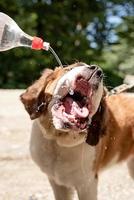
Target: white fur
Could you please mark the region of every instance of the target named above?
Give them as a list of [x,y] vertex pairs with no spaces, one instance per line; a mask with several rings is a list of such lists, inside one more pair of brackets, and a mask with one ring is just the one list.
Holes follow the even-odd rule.
[[74,81],[78,74],[83,74],[85,78],[86,76],[87,78],[87,75],[85,71],[85,68],[90,67],[87,65],[83,66],[79,66],[75,68],[74,68],[70,71],[66,73],[66,74],[62,76],[58,82],[57,86],[56,87],[53,95],[56,96],[57,96],[57,95],[62,97],[63,95],[63,90],[62,93],[59,93],[59,92],[61,89],[61,84],[63,88],[64,85],[68,85],[68,87],[69,89],[72,84],[73,86],[73,81]]
[[95,148],[90,146],[86,143],[82,143],[76,146],[72,147],[63,147],[57,144],[55,140],[49,140],[44,137],[40,128],[36,120],[33,125],[32,135],[31,140],[31,154],[34,161],[40,166],[41,170],[47,174],[54,191],[55,191],[56,200],[71,200],[70,193],[70,189],[73,188],[77,190],[79,198],[79,200],[97,200],[97,180],[95,179],[95,175],[93,171],[93,165],[95,157]]

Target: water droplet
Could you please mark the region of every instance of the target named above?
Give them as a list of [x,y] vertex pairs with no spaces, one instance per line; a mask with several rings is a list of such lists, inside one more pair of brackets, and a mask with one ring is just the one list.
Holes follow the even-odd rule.
[[107,150],[107,148],[109,147],[105,146],[105,150]]

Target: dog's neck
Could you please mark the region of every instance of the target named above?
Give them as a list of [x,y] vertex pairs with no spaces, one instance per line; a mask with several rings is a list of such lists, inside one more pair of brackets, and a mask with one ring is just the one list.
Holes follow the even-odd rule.
[[120,93],[125,92],[129,89],[133,87],[132,86],[128,86],[124,84],[121,85],[115,88],[109,92],[104,87],[104,91],[102,99],[99,107],[95,115],[93,116],[92,121],[88,128],[88,132],[86,142],[90,145],[95,146],[99,142],[100,136],[101,138],[104,134],[105,136],[106,125],[105,127],[106,123],[104,117],[105,113],[108,112],[111,118],[112,118],[112,117],[108,111],[107,106],[105,101],[105,97],[112,96],[110,95],[115,95]]

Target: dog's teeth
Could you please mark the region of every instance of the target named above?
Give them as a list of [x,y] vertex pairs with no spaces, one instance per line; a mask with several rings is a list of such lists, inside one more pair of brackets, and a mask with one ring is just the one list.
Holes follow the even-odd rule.
[[73,95],[74,94],[74,90],[72,89],[70,89],[69,92],[70,95]]

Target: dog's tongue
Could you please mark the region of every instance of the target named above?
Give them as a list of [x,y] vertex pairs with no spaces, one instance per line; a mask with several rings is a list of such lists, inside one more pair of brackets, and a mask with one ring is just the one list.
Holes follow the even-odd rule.
[[88,117],[89,113],[89,109],[88,111],[87,107],[83,106],[85,107],[80,107],[79,103],[78,103],[75,101],[70,97],[66,97],[63,103],[63,104],[65,108],[65,113],[66,113],[73,116],[77,118],[84,118]]

